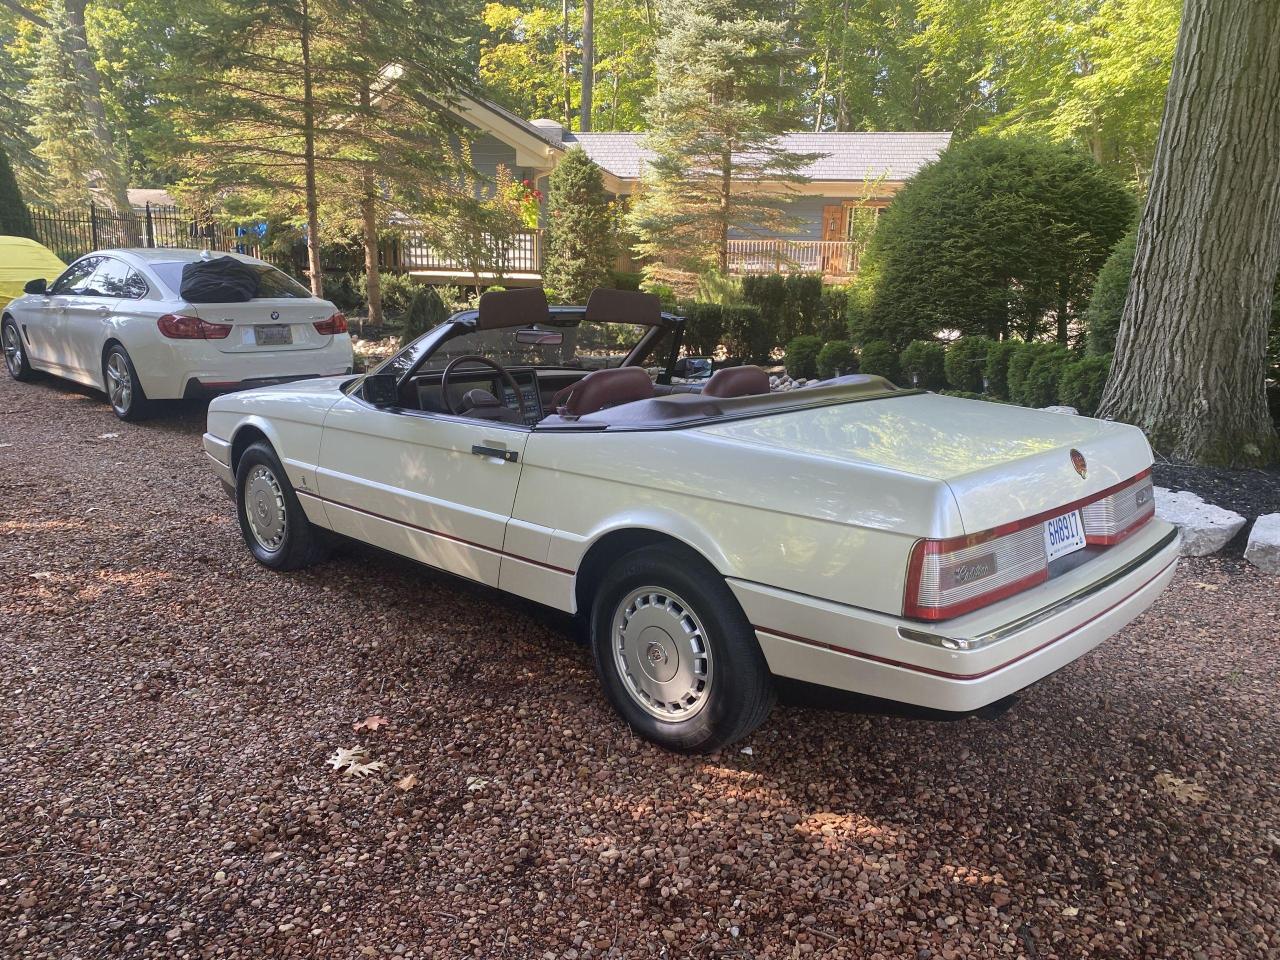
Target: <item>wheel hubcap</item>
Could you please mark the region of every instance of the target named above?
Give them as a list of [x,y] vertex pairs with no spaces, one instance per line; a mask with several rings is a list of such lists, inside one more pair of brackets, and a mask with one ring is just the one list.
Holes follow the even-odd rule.
[[635,702],[650,715],[669,722],[682,722],[690,719],[703,709],[707,703],[713,677],[712,654],[700,619],[688,604],[675,594],[658,587],[643,587],[632,592],[619,603],[612,621],[613,657],[625,688]]
[[3,331],[3,343],[7,368],[12,375],[16,376],[20,373],[23,359],[21,341],[16,328],[13,324],[6,324]]
[[108,360],[106,370],[109,399],[114,409],[120,412],[125,412],[130,408],[132,393],[132,387],[131,378],[124,357],[119,353],[113,353]]
[[256,541],[266,550],[273,551],[279,549],[285,538],[287,522],[286,509],[281,485],[271,470],[262,464],[253,468],[245,485],[244,508],[249,527]]

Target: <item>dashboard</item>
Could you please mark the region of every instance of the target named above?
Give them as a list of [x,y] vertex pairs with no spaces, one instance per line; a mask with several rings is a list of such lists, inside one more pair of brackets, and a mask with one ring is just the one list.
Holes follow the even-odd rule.
[[[523,422],[529,426],[535,425],[552,411],[551,404],[555,393],[585,376],[587,372],[579,370],[536,371],[529,368],[508,370],[520,389],[524,404]],[[515,393],[503,379],[488,371],[473,369],[451,374],[448,393],[453,409],[460,409],[463,397],[468,391],[479,388],[490,392],[508,408],[518,412],[521,406]],[[414,378],[419,410],[447,413],[450,409],[441,393],[440,373],[429,373]]]

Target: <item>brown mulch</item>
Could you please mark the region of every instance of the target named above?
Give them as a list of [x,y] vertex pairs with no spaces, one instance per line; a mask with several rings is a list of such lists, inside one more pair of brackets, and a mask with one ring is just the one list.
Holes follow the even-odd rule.
[[[1,384],[0,396],[0,957],[498,957],[1195,958],[1280,957],[1280,581],[1234,561],[1189,560],[1158,606],[1112,641],[1028,692],[1000,718],[942,722],[781,707],[748,744],[708,759],[677,758],[631,736],[599,697],[587,654],[555,618],[390,557],[358,549],[314,571],[280,576],[256,565],[241,544],[230,505],[201,461],[202,408],[181,404],[148,424],[119,424],[99,396],[50,381]],[[359,745],[387,767],[361,780],[325,765],[336,749]],[[372,732],[352,725],[375,714],[390,721]]]

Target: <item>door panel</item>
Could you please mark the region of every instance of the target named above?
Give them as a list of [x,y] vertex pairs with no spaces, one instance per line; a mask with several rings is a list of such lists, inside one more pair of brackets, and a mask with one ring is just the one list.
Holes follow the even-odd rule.
[[69,300],[89,289],[89,282],[102,259],[98,256],[89,256],[73,263],[50,287],[49,293],[33,312],[32,321],[28,326],[30,352],[33,359],[51,368],[54,372],[74,374],[77,370],[73,357],[73,351],[67,339],[66,310]]
[[91,379],[102,386],[103,375],[101,359],[103,332],[111,317],[117,300],[94,295],[79,295],[62,298],[64,305],[61,317],[61,334],[59,338],[63,344],[66,365],[78,376]]
[[512,511],[528,430],[483,422],[378,410],[348,396],[333,407],[325,420],[317,476],[318,491],[334,530],[463,576],[496,586],[506,527]]

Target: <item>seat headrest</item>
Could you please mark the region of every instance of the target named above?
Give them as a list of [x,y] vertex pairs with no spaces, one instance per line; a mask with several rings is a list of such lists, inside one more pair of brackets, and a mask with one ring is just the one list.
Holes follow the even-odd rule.
[[578,417],[610,407],[639,400],[652,399],[655,395],[653,383],[646,371],[639,367],[622,367],[595,371],[559,393],[554,400],[562,416]]
[[768,394],[770,390],[770,383],[768,374],[758,366],[739,366],[720,369],[713,374],[702,390],[702,395],[708,397],[729,398]]

